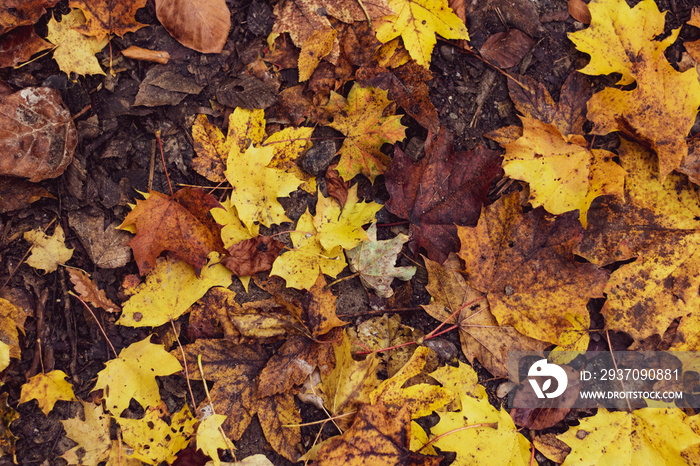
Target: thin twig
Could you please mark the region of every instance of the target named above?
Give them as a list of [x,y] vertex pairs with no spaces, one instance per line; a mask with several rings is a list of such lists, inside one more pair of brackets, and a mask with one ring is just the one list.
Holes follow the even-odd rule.
[[69,289],[68,294],[78,299],[90,313],[96,322],[100,330],[105,338],[116,358],[118,355],[113,345],[109,339],[104,329],[97,318],[95,314],[89,306],[80,296],[76,294],[71,290]]
[[168,184],[171,196],[174,194],[169,176],[167,169],[162,146],[161,137],[161,131],[156,129],[155,134],[159,148],[164,170]]
[[196,409],[196,401],[194,397],[190,381],[186,357],[183,347],[179,339],[178,333],[174,325],[172,318],[170,318],[170,322],[180,350],[183,358],[183,365],[187,383],[191,398],[192,402],[193,409]]
[[416,451],[417,453],[446,436],[465,430],[474,428],[485,427],[489,427],[494,429],[498,429],[498,421],[493,423],[482,423],[469,425],[458,428],[444,433],[434,438],[424,445],[418,450]]

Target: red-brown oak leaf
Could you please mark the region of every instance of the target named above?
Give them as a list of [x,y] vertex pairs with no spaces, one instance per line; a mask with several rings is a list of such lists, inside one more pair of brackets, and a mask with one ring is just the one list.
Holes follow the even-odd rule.
[[474,151],[455,151],[452,142],[452,135],[443,129],[438,135],[429,133],[425,146],[425,157],[415,164],[400,148],[395,148],[395,155],[386,172],[386,186],[391,198],[385,205],[390,212],[410,221],[410,239],[409,246],[414,253],[422,246],[430,259],[442,263],[451,251],[456,251],[460,248],[456,225],[475,225],[478,221],[487,192],[493,180],[503,174],[498,153],[480,146]]
[[192,265],[198,273],[205,264],[209,253],[213,251],[221,253],[225,252],[220,235],[220,228],[208,214],[210,209],[221,206],[213,196],[198,188],[183,188],[171,196],[151,191],[146,200],[137,200],[136,206],[127,216],[120,228],[137,234],[129,243],[132,249],[141,275],[145,275],[155,264],[158,256],[164,251],[172,251],[175,257]]

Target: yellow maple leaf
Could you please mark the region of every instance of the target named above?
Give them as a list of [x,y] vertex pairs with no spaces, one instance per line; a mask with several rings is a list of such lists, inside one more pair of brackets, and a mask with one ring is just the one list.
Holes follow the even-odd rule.
[[197,449],[202,451],[206,455],[212,458],[214,466],[219,466],[221,463],[217,449],[228,450],[234,450],[233,444],[229,438],[225,436],[221,427],[227,416],[222,414],[212,414],[202,420],[198,427],[196,435]]
[[372,404],[383,403],[390,411],[395,413],[405,406],[409,409],[412,418],[416,418],[430,414],[435,410],[444,406],[454,400],[454,394],[443,387],[421,383],[403,388],[408,379],[420,373],[425,365],[430,349],[421,345],[416,350],[414,354],[399,372],[392,377],[386,380],[370,393],[370,400]]
[[37,269],[41,269],[48,273],[54,272],[59,264],[64,264],[72,257],[73,249],[66,248],[65,243],[65,235],[61,226],[57,225],[52,236],[47,236],[42,230],[32,230],[24,233],[24,239],[33,244],[32,253],[27,259],[25,263]]
[[335,277],[347,266],[342,248],[352,248],[368,237],[361,226],[371,221],[382,206],[373,202],[367,203],[358,203],[356,184],[348,192],[348,198],[342,212],[336,199],[319,195],[316,208],[316,216],[312,217],[308,210],[300,217],[294,232],[290,233],[294,249],[286,252],[276,259],[270,273],[286,279],[287,286],[302,289],[310,289],[316,281],[319,269],[325,274]]
[[211,288],[216,286],[227,287],[231,284],[231,272],[221,264],[208,265],[203,268],[200,277],[197,276],[192,266],[183,261],[172,259],[164,260],[160,259],[146,278],[146,281],[137,287],[133,296],[123,305],[122,314],[116,324],[133,327],[158,326],[175,320],[183,314]]
[[[360,405],[369,403],[369,395],[380,383],[377,377],[377,370],[378,360],[375,353],[370,353],[363,361],[356,361],[352,358],[350,340],[345,333],[341,344],[334,348],[336,362],[332,370],[326,374],[321,372],[321,383],[319,387],[320,394],[325,406],[332,415],[336,416],[357,410]],[[346,419],[344,424],[349,426],[350,420]],[[343,423],[342,418],[337,421]]]
[[627,136],[649,145],[657,153],[659,161],[659,173],[662,179],[679,166],[688,153],[686,137],[694,125],[700,101],[700,87],[698,72],[694,67],[682,73],[675,70],[666,60],[662,53],[658,58],[643,52],[635,63],[637,87],[630,91],[608,88],[593,95],[587,104],[588,112],[587,116],[594,124],[593,134],[603,135],[613,131],[620,131]]
[[345,134],[346,138],[339,152],[341,156],[337,169],[343,180],[350,180],[358,174],[366,175],[373,183],[377,175],[383,174],[390,160],[380,149],[384,143],[393,143],[404,139],[406,127],[400,124],[401,115],[384,116],[385,110],[393,103],[387,98],[388,91],[370,87],[365,88],[355,84],[350,91],[347,99],[332,91],[326,109],[332,113],[334,121],[328,125]]
[[556,437],[572,448],[562,466],[575,465],[579,466],[608,464],[625,465],[649,465],[656,464],[675,465],[688,464],[681,454],[683,450],[700,442],[700,437],[686,422],[687,416],[678,408],[663,409],[645,408],[630,412],[609,412],[604,408],[599,408],[596,416],[580,419],[580,425],[571,427],[566,432]]
[[530,183],[530,201],[533,207],[543,206],[549,213],[560,214],[579,209],[581,223],[586,227],[586,214],[593,199],[601,195],[622,195],[624,187],[624,170],[612,160],[615,154],[604,150],[588,150],[583,137],[572,135],[565,138],[553,125],[528,117],[521,117],[523,124],[523,134],[519,139],[506,145],[503,167],[507,176]]
[[[686,176],[672,173],[662,182],[654,172],[655,164],[651,153],[638,145],[623,139],[618,150],[621,164],[628,172],[624,199],[607,198],[589,214],[589,224],[585,239],[577,248],[575,253],[600,266],[636,258],[634,262],[624,264],[613,272],[604,290],[607,298],[602,310],[608,328],[623,330],[637,340],[664,333],[673,320],[696,312],[700,304],[700,297],[697,291],[700,284],[700,221],[700,187],[691,183]],[[684,330],[685,317],[678,330],[688,339],[693,333],[693,325]]]
[[98,40],[93,37],[85,36],[73,28],[84,26],[87,22],[83,13],[80,9],[72,9],[70,13],[63,16],[60,23],[52,17],[48,23],[48,33],[46,39],[56,46],[53,57],[61,70],[68,74],[74,72],[80,75],[93,74],[105,74],[94,55],[103,49],[108,44],[108,37]]
[[166,461],[170,464],[175,460],[179,451],[187,447],[195,431],[194,426],[197,422],[186,405],[177,413],[173,415],[169,425],[163,418],[167,414],[163,405],[148,408],[143,419],[134,419],[116,418],[122,432],[124,442],[133,448],[135,452],[127,457],[140,460],[148,464],[157,464]]
[[232,148],[229,154],[225,175],[233,188],[231,200],[236,207],[241,220],[250,230],[255,222],[269,227],[289,220],[277,198],[287,196],[299,186],[302,180],[293,175],[277,169],[267,167],[274,155],[274,150],[271,146],[261,147],[250,146],[244,153],[237,152]]
[[389,5],[396,14],[376,20],[376,36],[381,42],[386,43],[397,37],[401,36],[405,46],[413,59],[424,67],[428,68],[431,60],[432,51],[437,41],[434,34],[438,34],[447,39],[458,39],[469,40],[468,32],[462,20],[459,19],[449,7],[447,0],[389,0]]
[[107,408],[118,417],[129,404],[132,397],[144,407],[157,405],[161,402],[158,385],[154,376],[165,376],[181,371],[182,367],[176,358],[165,351],[161,345],[151,344],[149,335],[145,340],[134,343],[120,352],[118,357],[106,362],[106,368],[99,372],[95,390],[103,389]]
[[68,437],[79,444],[65,453],[61,456],[71,465],[96,465],[108,458],[111,444],[110,439],[110,416],[104,413],[102,406],[81,401],[84,413],[84,421],[78,417],[61,421]]
[[313,128],[302,127],[296,128],[289,127],[273,134],[264,141],[263,145],[268,146],[272,146],[274,150],[274,155],[267,167],[283,170],[294,175],[304,182],[298,187],[312,194],[316,192],[316,184],[315,177],[305,172],[298,166],[297,161],[312,145],[310,139],[313,132]]
[[587,4],[592,17],[590,25],[587,29],[567,34],[569,39],[576,45],[577,49],[592,56],[588,65],[579,71],[591,75],[621,73],[622,77],[618,83],[624,85],[632,83],[636,78],[637,73],[634,69],[641,51],[652,52],[657,57],[676,40],[680,29],[675,30],[661,42],[652,40],[663,33],[665,22],[665,13],[660,13],[654,0],[643,0],[630,8],[625,0],[595,0]]
[[47,416],[53,408],[56,402],[60,400],[73,401],[77,400],[73,391],[72,384],[66,381],[67,374],[60,370],[54,370],[45,374],[41,373],[31,378],[22,386],[21,395],[19,403],[25,403],[33,399],[37,400],[40,408]]
[[351,249],[357,246],[360,242],[368,240],[368,237],[362,226],[373,221],[376,214],[384,206],[373,202],[358,202],[357,189],[357,184],[349,188],[346,202],[341,211],[340,205],[335,198],[319,195],[317,205],[317,213],[314,219],[318,240],[326,251],[330,251],[339,246],[345,249]]

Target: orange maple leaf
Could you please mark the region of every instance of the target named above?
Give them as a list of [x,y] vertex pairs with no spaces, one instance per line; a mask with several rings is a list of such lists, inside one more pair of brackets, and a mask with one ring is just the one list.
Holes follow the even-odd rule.
[[129,242],[139,269],[140,274],[144,275],[155,265],[157,257],[164,251],[171,251],[178,258],[192,265],[198,274],[206,262],[208,254],[213,251],[224,253],[224,247],[220,235],[220,227],[207,215],[210,209],[221,206],[214,197],[197,188],[183,188],[171,196],[151,191],[145,200],[139,201],[119,227],[137,235]]
[[125,33],[137,31],[138,29],[147,26],[136,21],[135,16],[137,10],[145,6],[147,0],[71,0],[68,5],[73,8],[78,8],[82,10],[87,22],[76,30],[87,36],[95,36],[99,41],[109,34],[113,34],[123,37]]

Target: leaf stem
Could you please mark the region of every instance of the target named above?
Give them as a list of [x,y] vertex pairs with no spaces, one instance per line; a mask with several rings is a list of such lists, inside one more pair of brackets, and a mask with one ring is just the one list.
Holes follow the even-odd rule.
[[106,340],[114,354],[115,358],[119,356],[118,355],[113,345],[107,335],[104,329],[97,318],[95,314],[89,306],[79,295],[75,294],[72,290],[68,290],[68,294],[78,299],[90,313],[96,322],[99,328]]
[[171,196],[174,194],[169,176],[167,169],[162,146],[161,135],[161,131],[156,129],[155,134],[159,147],[161,157],[164,171],[165,173],[169,188]]
[[482,423],[469,425],[454,429],[450,431],[444,433],[434,438],[424,445],[418,450],[416,451],[417,453],[439,440],[444,437],[461,431],[473,428],[485,427],[489,427],[494,429],[498,429],[498,421],[493,423]]

